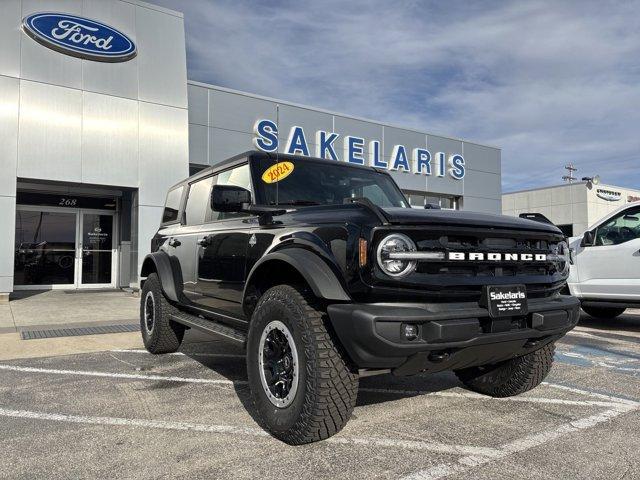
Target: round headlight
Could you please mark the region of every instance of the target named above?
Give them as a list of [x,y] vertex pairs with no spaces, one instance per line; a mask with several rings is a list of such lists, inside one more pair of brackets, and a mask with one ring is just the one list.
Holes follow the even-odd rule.
[[379,244],[377,250],[377,258],[378,264],[384,273],[393,277],[402,277],[412,273],[415,269],[418,262],[414,259],[402,258],[401,254],[413,252],[417,251],[415,243],[407,236],[402,234],[391,234],[384,238]]

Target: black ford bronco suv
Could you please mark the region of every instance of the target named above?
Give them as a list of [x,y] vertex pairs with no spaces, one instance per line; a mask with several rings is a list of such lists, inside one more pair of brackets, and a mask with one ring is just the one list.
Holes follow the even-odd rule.
[[322,440],[338,432],[347,422],[355,405],[360,374],[390,373],[400,375],[453,370],[468,388],[488,395],[502,397],[520,394],[540,384],[551,368],[555,342],[578,323],[579,300],[559,293],[565,285],[569,267],[568,249],[563,234],[553,225],[511,217],[428,208],[412,209],[387,171],[327,160],[249,151],[189,178],[169,190],[160,229],[152,241],[152,253],[144,259],[141,274],[141,333],[148,352],[159,354],[178,350],[186,329],[193,328],[226,337],[246,347],[246,363],[256,418],[274,436],[292,445]]

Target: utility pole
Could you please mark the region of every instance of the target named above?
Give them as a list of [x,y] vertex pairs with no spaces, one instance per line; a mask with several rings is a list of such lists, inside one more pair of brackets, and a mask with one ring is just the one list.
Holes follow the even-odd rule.
[[572,175],[572,174],[578,170],[572,163],[570,163],[564,167],[567,171],[567,175],[562,176],[562,179],[568,183],[572,183],[574,181],[578,179]]
[[574,225],[573,206],[573,188],[571,185],[573,181],[578,179],[573,175],[578,169],[572,164],[574,163],[570,163],[564,167],[567,171],[567,174],[562,177],[563,180],[569,184],[569,189],[570,203],[569,207],[570,211],[570,218],[572,234],[573,234]]

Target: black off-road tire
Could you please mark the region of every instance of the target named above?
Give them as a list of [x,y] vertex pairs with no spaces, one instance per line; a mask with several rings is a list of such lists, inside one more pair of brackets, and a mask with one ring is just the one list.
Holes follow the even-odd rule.
[[538,386],[548,374],[552,366],[555,347],[555,343],[553,342],[537,350],[528,354],[493,365],[474,367],[456,371],[455,373],[465,386],[476,392],[494,397],[507,397],[521,394]]
[[[347,358],[328,327],[328,320],[325,312],[316,305],[315,298],[306,291],[285,285],[270,288],[260,299],[252,316],[247,343],[247,369],[256,419],[258,423],[275,437],[291,445],[307,444],[325,439],[339,432],[350,418],[356,402],[359,378],[356,370],[351,367]],[[259,361],[260,340],[265,327],[275,320],[282,322],[291,333],[298,356],[298,379],[297,390],[288,406],[278,407],[270,401],[261,380]]]
[[[141,292],[140,313],[140,324],[142,337],[145,348],[152,354],[174,353],[178,350],[184,337],[185,327],[170,320],[170,314],[177,310],[169,302],[164,295],[162,290],[160,281],[156,273],[152,273],[148,277],[144,284]],[[152,306],[148,303],[150,297],[152,301],[153,320],[149,329],[147,313],[151,313],[148,309]]]
[[624,313],[626,309],[621,307],[617,308],[613,307],[601,307],[585,306],[581,306],[582,310],[592,317],[600,319],[614,319]]

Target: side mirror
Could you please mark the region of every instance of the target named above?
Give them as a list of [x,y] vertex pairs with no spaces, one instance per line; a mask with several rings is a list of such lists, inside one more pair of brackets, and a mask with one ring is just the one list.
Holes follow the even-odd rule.
[[211,207],[213,211],[222,212],[242,212],[246,206],[245,204],[251,204],[251,192],[248,190],[238,186],[230,185],[214,185],[211,194]]
[[581,244],[581,246],[590,246],[594,245],[594,240],[595,240],[593,231],[586,231],[583,236]]

